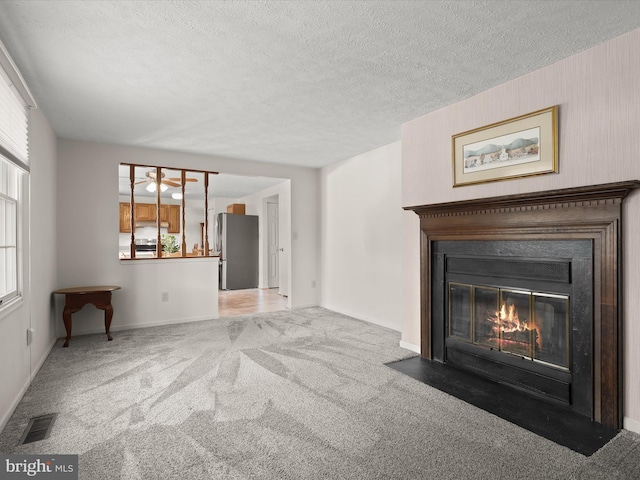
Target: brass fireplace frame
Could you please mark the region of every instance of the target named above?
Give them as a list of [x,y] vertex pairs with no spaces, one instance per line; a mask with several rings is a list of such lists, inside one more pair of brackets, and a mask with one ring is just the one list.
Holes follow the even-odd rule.
[[[469,338],[463,338],[452,333],[450,320],[448,324],[447,336],[455,338],[467,343],[477,345],[484,345],[476,337],[476,329],[478,322],[475,313],[475,293],[476,289],[496,290],[496,300],[495,311],[500,310],[502,301],[501,297],[501,293],[506,291],[530,296],[529,297],[527,317],[529,321],[533,326],[537,325],[534,313],[534,303],[536,297],[563,299],[569,304],[569,296],[533,291],[495,287],[456,282],[448,282],[447,287],[450,292],[451,286],[469,287],[470,291],[470,295]],[[501,343],[503,338],[501,333],[498,339],[498,350],[526,358],[528,360],[564,371],[568,371],[568,364],[563,365],[547,362],[536,357],[535,352],[535,341],[530,337],[528,349],[530,350],[528,355],[524,355],[517,353],[509,352],[503,349]],[[565,310],[565,338],[569,338],[569,322],[570,310],[568,306]],[[447,305],[446,309],[449,321],[452,317],[452,301],[450,293],[447,298]],[[565,347],[564,357],[567,363],[570,355],[569,341]],[[530,328],[530,336],[532,336],[535,328]],[[489,348],[491,346],[486,343],[485,347]]]

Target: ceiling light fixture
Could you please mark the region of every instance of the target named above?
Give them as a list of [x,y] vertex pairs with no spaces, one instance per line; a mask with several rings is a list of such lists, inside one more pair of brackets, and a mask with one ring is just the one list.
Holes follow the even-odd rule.
[[183,197],[182,193],[178,192],[175,192],[171,194],[172,198],[178,200],[182,199]]
[[[146,188],[147,191],[152,193],[157,191],[157,187],[156,183],[149,183]],[[161,192],[165,192],[168,188],[168,186],[164,184],[161,184],[160,186]]]

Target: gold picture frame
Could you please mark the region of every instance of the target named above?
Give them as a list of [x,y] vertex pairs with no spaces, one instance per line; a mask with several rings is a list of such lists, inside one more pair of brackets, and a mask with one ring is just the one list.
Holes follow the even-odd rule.
[[537,175],[558,172],[558,105],[548,108],[465,132],[452,136],[453,180],[453,187],[518,178],[531,175]]

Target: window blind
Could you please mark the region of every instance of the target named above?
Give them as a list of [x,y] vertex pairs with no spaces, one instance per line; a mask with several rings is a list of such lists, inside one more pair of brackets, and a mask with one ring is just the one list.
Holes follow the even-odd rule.
[[4,72],[0,70],[0,147],[4,156],[21,168],[28,171],[28,107],[22,100],[10,81]]
[[30,107],[35,107],[35,103],[20,73],[10,57],[4,45],[0,42],[0,154],[20,168],[25,171],[29,172],[28,128]]

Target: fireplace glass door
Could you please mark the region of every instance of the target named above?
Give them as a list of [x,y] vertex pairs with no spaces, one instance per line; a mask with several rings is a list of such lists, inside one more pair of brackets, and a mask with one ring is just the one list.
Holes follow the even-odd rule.
[[570,364],[569,341],[569,296],[496,287],[449,282],[448,287],[449,313],[448,336],[452,338],[491,350],[513,355],[561,369],[568,369]]

